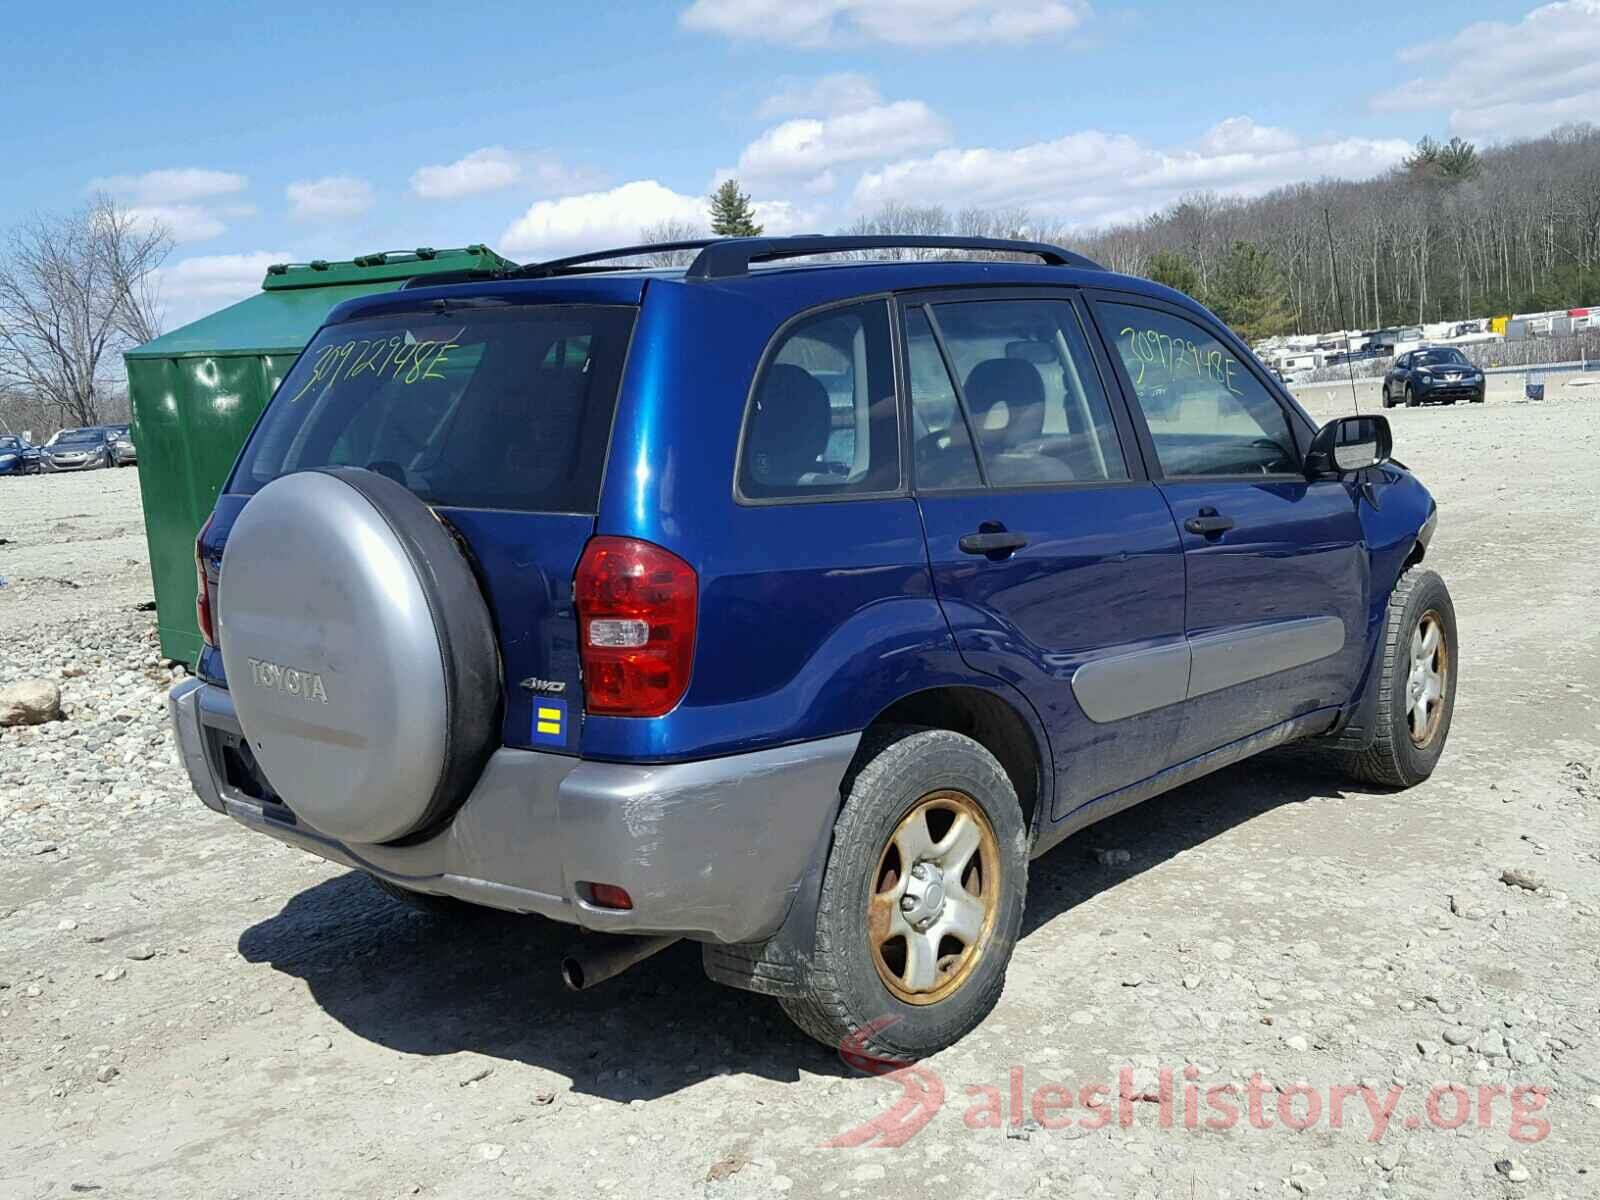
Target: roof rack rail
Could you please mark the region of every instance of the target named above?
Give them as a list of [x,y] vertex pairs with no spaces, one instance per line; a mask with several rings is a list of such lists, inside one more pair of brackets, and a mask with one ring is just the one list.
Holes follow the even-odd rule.
[[643,244],[585,253],[541,262],[529,263],[511,272],[513,276],[522,278],[581,272],[585,270],[621,269],[593,266],[612,260],[665,252],[694,250],[703,252],[706,248],[729,239],[704,238],[698,239]]
[[1055,245],[1022,240],[975,237],[907,235],[796,235],[783,237],[709,238],[633,245],[526,264],[509,272],[510,277],[531,278],[620,268],[602,265],[616,260],[674,251],[699,251],[684,277],[691,279],[729,278],[748,274],[751,263],[835,253],[891,249],[974,250],[995,253],[1027,254],[1039,257],[1048,265],[1100,270],[1102,266],[1077,253]]
[[800,235],[796,236],[718,239],[707,244],[685,274],[688,279],[710,279],[747,275],[751,263],[825,254],[898,248],[962,250],[1036,255],[1047,265],[1102,270],[1101,266],[1081,254],[1051,244],[1021,240],[978,237],[906,235]]

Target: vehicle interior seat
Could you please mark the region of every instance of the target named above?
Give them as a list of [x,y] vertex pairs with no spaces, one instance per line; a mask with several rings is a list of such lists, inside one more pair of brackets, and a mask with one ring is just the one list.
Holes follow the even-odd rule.
[[777,363],[770,367],[756,401],[750,429],[748,446],[753,477],[763,484],[778,488],[797,487],[834,478],[819,468],[819,458],[828,444],[832,421],[832,411],[826,387],[809,372],[795,364]]
[[1045,387],[1037,369],[1029,362],[1014,358],[993,358],[978,363],[968,375],[963,388],[992,482],[1056,482],[1073,478],[1069,469],[1057,460],[1043,457],[1040,450],[1044,421]]

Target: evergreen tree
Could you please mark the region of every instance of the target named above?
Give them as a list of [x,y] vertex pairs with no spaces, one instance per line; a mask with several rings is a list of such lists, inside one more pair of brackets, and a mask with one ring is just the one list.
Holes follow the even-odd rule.
[[1286,286],[1269,251],[1251,242],[1240,240],[1235,242],[1217,274],[1206,300],[1210,307],[1247,343],[1289,331],[1293,324]]
[[1438,156],[1438,170],[1447,178],[1453,181],[1463,181],[1471,178],[1478,174],[1481,164],[1474,145],[1458,137],[1452,137],[1449,143],[1440,149]]
[[712,232],[718,236],[749,237],[760,236],[763,227],[755,222],[749,195],[740,192],[737,180],[730,178],[720,185],[710,197],[709,213]]
[[1448,143],[1442,144],[1425,135],[1417,144],[1416,152],[1403,161],[1403,166],[1413,179],[1429,182],[1460,183],[1475,177],[1480,171],[1481,161],[1474,145],[1458,137],[1452,137]]
[[1145,274],[1151,280],[1192,296],[1198,295],[1199,287],[1199,277],[1196,270],[1186,257],[1174,251],[1160,250],[1151,255]]

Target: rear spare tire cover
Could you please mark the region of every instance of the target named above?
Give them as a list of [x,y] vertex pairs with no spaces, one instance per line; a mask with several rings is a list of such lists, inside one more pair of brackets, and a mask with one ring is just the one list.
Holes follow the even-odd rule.
[[453,812],[474,785],[498,740],[499,659],[491,616],[470,567],[447,528],[405,487],[374,472],[353,468],[329,468],[285,475],[267,484],[245,506],[227,535],[218,592],[218,641],[239,722],[265,778],[297,818],[326,835],[348,842],[381,843],[429,829]]

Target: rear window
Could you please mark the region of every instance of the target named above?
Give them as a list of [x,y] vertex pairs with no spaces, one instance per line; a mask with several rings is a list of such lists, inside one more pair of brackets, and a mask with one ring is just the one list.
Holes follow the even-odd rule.
[[387,475],[433,505],[555,512],[595,511],[620,378],[636,310],[630,307],[565,305],[390,314],[323,328],[285,378],[244,450],[228,490],[249,495],[281,474],[327,466],[358,466]]

